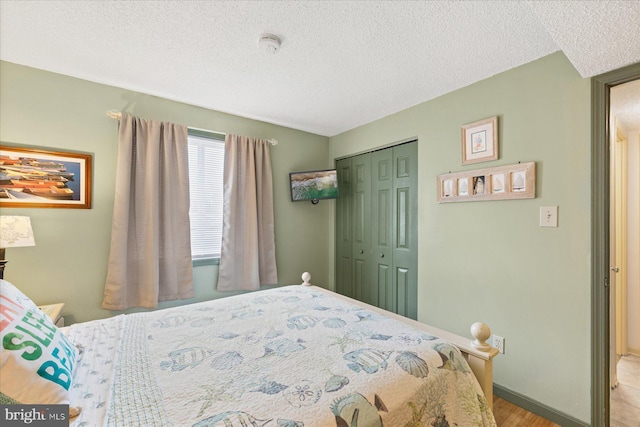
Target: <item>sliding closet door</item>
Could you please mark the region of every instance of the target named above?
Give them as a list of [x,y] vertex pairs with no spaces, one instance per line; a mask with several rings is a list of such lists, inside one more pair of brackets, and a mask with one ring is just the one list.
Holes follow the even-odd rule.
[[417,319],[417,141],[337,161],[340,195],[336,207],[336,291],[345,295],[411,318]]
[[353,214],[352,218],[353,234],[352,256],[353,258],[353,297],[359,300],[365,301],[365,288],[369,287],[371,282],[370,265],[371,241],[371,157],[368,153],[351,158],[352,176],[352,186]]
[[392,280],[393,276],[393,240],[392,236],[393,230],[392,219],[393,191],[393,164],[392,149],[386,149],[372,153],[372,206],[371,210],[372,216],[372,279],[367,293],[369,297],[365,302],[391,311],[395,311]]
[[393,148],[393,217],[392,222],[394,227],[393,238],[393,287],[392,291],[395,308],[390,310],[410,318],[417,319],[417,218],[418,182],[417,141],[412,143],[400,145]]
[[353,202],[351,185],[352,177],[351,158],[337,160],[336,165],[339,189],[339,197],[336,202],[336,291],[341,294],[353,297],[355,294],[352,277],[352,265],[353,261],[352,254],[352,218],[353,214],[352,209]]

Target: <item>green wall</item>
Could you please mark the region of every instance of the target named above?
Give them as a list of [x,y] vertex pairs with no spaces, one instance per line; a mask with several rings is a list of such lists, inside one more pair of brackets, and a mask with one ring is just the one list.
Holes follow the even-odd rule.
[[[487,321],[493,332],[506,338],[506,353],[494,360],[495,383],[587,423],[590,417],[590,84],[579,76],[562,53],[557,53],[329,139],[303,132],[0,61],[0,141],[17,145],[86,152],[94,155],[93,210],[56,209],[3,209],[1,213],[31,216],[38,246],[6,250],[9,262],[5,276],[40,304],[64,301],[66,318],[81,322],[114,314],[100,309],[109,245],[117,148],[117,123],[106,116],[106,110],[126,111],[139,116],[175,122],[194,127],[280,140],[272,150],[274,177],[277,259],[281,284],[299,283],[302,270],[311,271],[314,283],[334,286],[334,201],[323,201],[317,206],[289,201],[288,180],[289,171],[331,167],[335,159],[416,137],[419,141],[419,320],[466,336],[473,321]],[[436,174],[511,164],[519,162],[537,161],[537,198],[529,200],[436,204]],[[499,115],[499,161],[461,167],[460,125],[495,115]],[[195,268],[196,298],[175,304],[219,297],[214,289],[218,270],[213,266]],[[559,228],[538,228],[539,206],[559,205]]]
[[[590,420],[590,110],[590,80],[581,78],[562,53],[557,53],[331,138],[329,155],[335,159],[414,137],[419,141],[419,186],[418,319],[468,337],[472,322],[483,321],[490,325],[492,332],[505,338],[506,354],[497,356],[494,366],[494,383],[586,423]],[[436,203],[436,174],[477,169],[531,161],[537,162],[536,199],[442,204]],[[461,167],[460,126],[495,115],[499,115],[499,160]],[[559,228],[539,228],[539,207],[548,205],[559,205]]]
[[[328,155],[328,138],[283,127],[192,106],[156,97],[5,62],[0,62],[0,142],[19,146],[83,152],[93,154],[93,208],[89,210],[67,209],[2,208],[2,215],[30,215],[36,239],[36,247],[8,249],[5,279],[11,281],[39,304],[66,302],[63,314],[71,322],[107,317],[117,313],[101,310],[101,304],[109,250],[117,149],[117,122],[105,116],[107,110],[125,111],[141,117],[178,123],[193,127],[263,138],[276,138],[280,143],[271,150],[274,179],[276,251],[280,285],[301,283],[300,275],[304,270],[312,273],[312,283],[329,284],[330,245],[327,231],[335,201],[323,201],[315,206],[308,203],[290,201],[288,173],[295,170],[321,169],[332,166]],[[159,306],[164,307],[229,295],[216,292],[217,266],[203,266],[194,269],[195,299],[165,303]]]

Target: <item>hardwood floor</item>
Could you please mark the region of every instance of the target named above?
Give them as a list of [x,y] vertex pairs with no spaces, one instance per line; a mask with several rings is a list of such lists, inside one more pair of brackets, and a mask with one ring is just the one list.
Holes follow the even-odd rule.
[[[640,356],[624,356],[618,364],[618,374],[619,386],[611,392],[611,412],[610,427],[640,427]],[[498,427],[560,427],[559,425],[545,419],[511,403],[501,398],[494,396],[494,415]]]
[[501,398],[494,396],[494,416],[498,427],[560,427],[560,426],[509,402]]
[[640,357],[631,355],[622,358],[618,363],[617,369],[619,384],[615,389],[611,391],[610,412],[610,427],[640,427]]

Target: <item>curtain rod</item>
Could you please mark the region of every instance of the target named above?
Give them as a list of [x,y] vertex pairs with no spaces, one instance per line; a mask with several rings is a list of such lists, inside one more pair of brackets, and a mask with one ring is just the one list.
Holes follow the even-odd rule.
[[[122,116],[122,112],[121,112],[114,110],[108,110],[106,113],[107,116],[111,118],[116,120],[120,120]],[[202,131],[214,133],[222,135],[226,135],[226,133],[222,132],[214,131],[192,127],[189,127],[189,128]],[[278,140],[272,138],[267,140],[270,145],[274,146],[278,144]]]

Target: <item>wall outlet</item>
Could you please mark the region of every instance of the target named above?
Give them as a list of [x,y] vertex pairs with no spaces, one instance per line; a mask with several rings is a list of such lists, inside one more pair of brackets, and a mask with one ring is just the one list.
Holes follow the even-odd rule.
[[493,346],[498,349],[500,353],[504,354],[505,352],[505,339],[502,337],[495,335],[493,337]]

